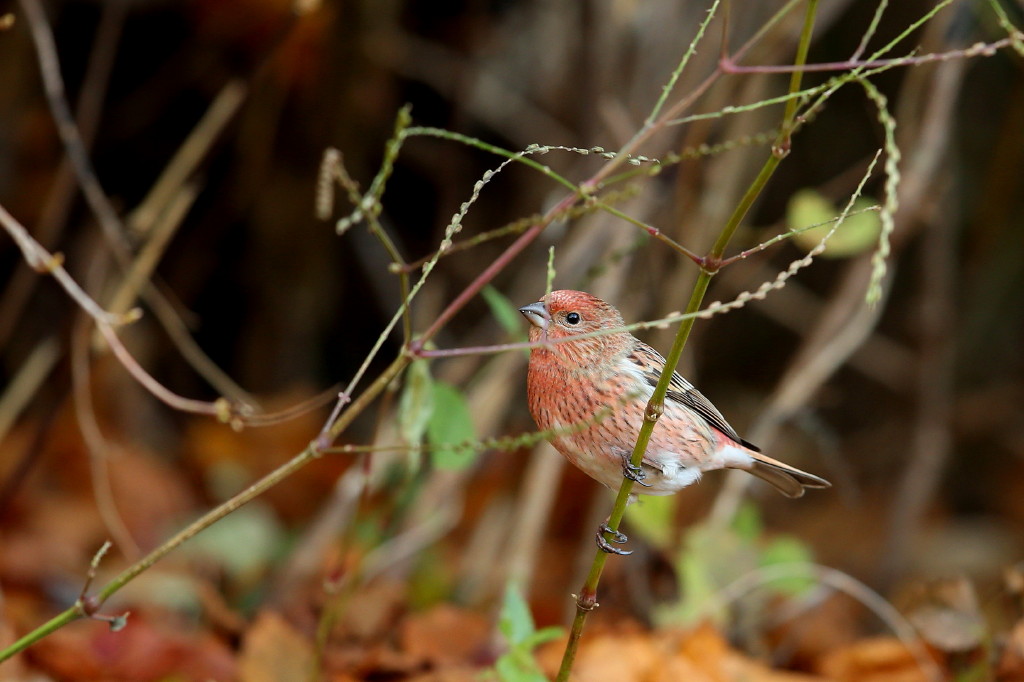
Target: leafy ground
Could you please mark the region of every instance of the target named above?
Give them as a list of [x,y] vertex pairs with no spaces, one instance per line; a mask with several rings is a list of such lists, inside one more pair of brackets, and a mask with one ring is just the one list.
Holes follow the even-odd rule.
[[[382,562],[372,557],[374,502],[366,501],[361,531],[331,536],[322,555],[310,558],[309,520],[347,465],[329,457],[250,506],[235,513],[144,574],[102,607],[103,616],[128,615],[125,627],[115,632],[104,622],[86,619],[59,630],[2,666],[3,679],[122,680],[194,679],[305,680],[315,668],[332,680],[478,680],[481,674],[507,680],[528,680],[557,671],[566,631],[551,626],[564,622],[575,578],[556,569],[587,558],[593,551],[585,538],[573,544],[550,536],[543,547],[529,605],[513,590],[502,599],[481,598],[460,581],[482,581],[498,569],[488,559],[473,567],[465,553],[474,513],[413,557],[398,549]],[[931,679],[921,657],[955,679],[1024,679],[1024,620],[1013,626],[1011,615],[1022,598],[1020,574],[1007,573],[1001,591],[1007,603],[979,604],[974,586],[964,580],[912,585],[917,594],[904,605],[912,637],[901,640],[873,615],[861,595],[840,580],[772,579],[766,573],[806,557],[803,544],[764,534],[751,509],[742,528],[688,533],[680,586],[666,571],[676,550],[652,548],[637,524],[634,557],[613,560],[598,608],[581,644],[574,680],[807,680],[894,681]],[[86,566],[106,532],[89,490],[81,485],[88,457],[76,439],[70,416],[62,412],[47,432],[39,464],[4,511],[0,579],[4,587],[2,637],[7,643],[74,599],[84,582]],[[285,428],[240,433],[198,419],[189,426],[182,466],[170,467],[156,454],[134,446],[120,448],[110,467],[113,499],[133,538],[153,544],[209,502],[211,487],[225,486],[273,465],[276,453],[297,449],[317,418],[311,415]],[[691,625],[645,623],[637,603],[684,610],[705,608],[705,618],[687,617]],[[715,586],[715,576],[735,576],[739,565],[765,572],[766,582],[728,594]],[[125,562],[116,550],[102,561],[92,592]],[[473,492],[466,509],[496,504],[493,489]],[[18,430],[15,443],[31,443],[35,424]],[[572,478],[580,494],[588,482]],[[716,597],[733,601],[724,611]],[[509,460],[508,452],[488,457]]]

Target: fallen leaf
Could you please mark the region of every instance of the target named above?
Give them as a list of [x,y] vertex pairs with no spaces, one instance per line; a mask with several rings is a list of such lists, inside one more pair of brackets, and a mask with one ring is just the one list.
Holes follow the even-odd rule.
[[470,667],[454,667],[418,675],[408,678],[408,682],[481,682],[481,674],[479,669]]
[[907,610],[909,619],[923,638],[931,645],[946,653],[962,653],[972,651],[982,646],[987,637],[987,629],[973,585],[964,577],[947,579],[920,586],[915,597],[915,605]]
[[931,678],[921,666],[918,660],[900,639],[889,637],[879,637],[859,641],[849,646],[834,651],[825,656],[820,663],[819,672],[830,679],[840,682],[931,682]]
[[238,679],[242,682],[288,682],[311,679],[314,659],[312,642],[274,611],[265,610],[260,613],[244,637],[240,659]]
[[996,671],[999,681],[1024,680],[1024,619],[1016,623],[1010,631],[1003,648]]
[[[607,633],[584,639],[581,643],[574,668],[573,678],[581,682],[640,682],[648,679],[663,663],[665,655],[651,636],[638,632],[617,634]],[[698,677],[690,678],[691,682],[704,682]]]
[[[686,630],[669,629],[646,632],[633,625],[618,626],[600,631],[589,631],[581,643],[571,678],[574,682],[713,682],[819,682],[822,678],[806,674],[772,670],[770,666],[731,648],[723,636],[710,623]],[[537,657],[547,675],[553,676],[558,668],[565,645],[565,639],[541,647]]]
[[[408,596],[406,587],[402,582],[386,580],[377,580],[365,585],[348,597],[331,633],[331,639],[337,641],[364,641],[386,637],[393,632]],[[323,608],[334,608],[329,604]]]
[[173,678],[184,680],[234,679],[235,673],[234,661],[226,645],[211,634],[181,634],[181,627],[141,613],[133,613],[124,629],[114,633],[103,622],[83,621],[56,631],[36,644],[26,653],[36,666],[55,678],[65,680],[120,680],[124,682]]
[[424,612],[411,615],[401,624],[400,635],[401,648],[406,652],[436,667],[473,660],[479,652],[485,648],[491,629],[488,619],[479,614],[446,604],[441,604]]
[[162,461],[155,455],[141,450],[124,447],[114,447],[108,455],[107,460],[113,506],[137,543],[145,547],[156,545],[165,538],[171,528],[175,530],[181,519],[191,515],[195,500],[185,476],[179,467],[174,467]]

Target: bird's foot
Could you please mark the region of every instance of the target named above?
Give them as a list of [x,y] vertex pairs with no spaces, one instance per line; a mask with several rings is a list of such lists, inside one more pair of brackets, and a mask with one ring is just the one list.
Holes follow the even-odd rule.
[[623,544],[628,541],[628,537],[623,533],[617,530],[613,530],[606,524],[601,524],[596,535],[597,546],[603,551],[607,553],[623,556],[628,556],[634,552],[631,550],[625,550],[614,546],[605,538],[605,534],[610,535],[611,542],[617,544]]
[[633,465],[628,456],[623,458],[623,476],[628,479],[644,487],[651,487],[651,484],[645,482],[646,474],[643,470],[641,465]]

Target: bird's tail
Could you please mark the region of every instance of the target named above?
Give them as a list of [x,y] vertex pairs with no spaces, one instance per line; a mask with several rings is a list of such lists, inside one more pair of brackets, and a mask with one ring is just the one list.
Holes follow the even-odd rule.
[[831,483],[824,479],[796,468],[757,452],[747,451],[752,461],[748,467],[744,467],[751,473],[772,485],[784,495],[791,498],[797,498],[802,496],[807,488],[831,488]]

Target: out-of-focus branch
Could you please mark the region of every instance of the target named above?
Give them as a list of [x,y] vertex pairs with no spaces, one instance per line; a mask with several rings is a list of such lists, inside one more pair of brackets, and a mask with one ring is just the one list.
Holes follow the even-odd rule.
[[727,607],[758,587],[777,581],[797,577],[808,577],[819,583],[846,594],[855,599],[871,611],[894,632],[914,657],[920,670],[933,682],[940,682],[946,678],[917,634],[913,625],[889,602],[877,592],[853,577],[836,569],[812,563],[780,563],[759,568],[740,577],[716,593],[714,602]]
[[104,310],[84,291],[63,267],[63,256],[59,254],[51,254],[33,239],[26,229],[0,204],[0,222],[19,247],[26,262],[40,273],[52,275],[78,305],[83,310],[99,324],[109,327],[118,326],[132,322],[139,318],[141,311],[134,309],[122,314],[115,314]]
[[[97,28],[76,109],[77,123],[81,137],[88,150],[96,132],[127,8],[123,3],[108,3],[103,6],[100,22]],[[73,168],[65,155],[56,171],[53,182],[42,204],[42,211],[33,231],[35,238],[48,249],[56,242],[66,222],[77,187]],[[17,321],[38,280],[27,266],[19,265],[0,297],[0,349],[4,348],[11,334],[18,328]]]
[[176,201],[179,194],[229,124],[234,118],[248,94],[248,87],[245,82],[237,79],[226,83],[214,99],[202,117],[176,152],[146,196],[128,216],[127,223],[132,233],[147,234],[159,217]]
[[[89,206],[98,220],[109,247],[120,267],[129,270],[132,260],[130,244],[124,226],[103,190],[90,161],[86,147],[68,106],[56,46],[46,14],[38,0],[20,0],[35,44],[47,100],[68,159]],[[153,217],[154,211],[166,203],[168,193],[173,193],[225,124],[235,113],[245,94],[245,88],[234,82],[226,86],[205,117],[156,187],[159,191],[150,195],[151,201],[144,204],[139,224],[144,228]],[[148,282],[141,293],[187,361],[225,396],[230,396],[238,402],[252,404],[251,397],[226,376],[202,351],[194,341],[170,303]]]
[[274,415],[263,415],[252,420],[253,412],[248,406],[234,404],[223,398],[211,402],[194,400],[179,396],[162,385],[142,368],[118,337],[114,328],[137,320],[141,312],[136,308],[120,314],[105,310],[81,288],[62,265],[63,256],[51,254],[34,240],[25,228],[0,204],[0,223],[20,248],[27,263],[42,273],[52,275],[81,309],[95,322],[98,330],[121,363],[140,384],[156,397],[176,410],[212,416],[238,427],[248,424],[266,424],[275,421]]
[[953,225],[948,212],[944,214],[939,208],[934,222],[925,239],[923,265],[920,281],[920,358],[918,364],[917,404],[909,459],[893,501],[890,528],[880,569],[882,580],[889,584],[902,572],[913,552],[914,542],[927,510],[939,487],[952,445],[953,380],[956,331],[955,276]]
[[53,34],[44,10],[39,0],[19,0],[36,46],[36,53],[40,68],[47,100],[66,153],[87,201],[96,217],[109,243],[120,252],[119,258],[124,262],[127,256],[128,244],[118,217],[102,188],[90,162],[85,144],[68,106]]
[[115,313],[123,312],[133,305],[140,291],[147,286],[168,244],[194,202],[198,193],[198,188],[193,184],[185,184],[179,188],[177,192],[169,201],[165,211],[160,214],[159,218],[154,218],[152,233],[136,256],[107,305],[107,309]]
[[[874,327],[883,308],[881,304],[870,306],[864,301],[864,292],[870,280],[872,267],[868,256],[850,264],[839,290],[820,317],[816,326],[800,347],[748,435],[751,441],[769,449],[781,425],[802,407],[862,343]],[[715,501],[709,517],[711,523],[723,526],[731,522],[752,479],[743,472],[728,472],[724,486]]]
[[22,364],[0,397],[0,442],[2,442],[23,409],[46,379],[61,356],[61,343],[56,337],[48,337],[36,345],[32,352]]
[[127,527],[116,505],[109,475],[109,457],[113,449],[112,444],[104,437],[97,420],[92,400],[89,349],[89,332],[91,328],[86,318],[79,318],[73,335],[71,347],[71,364],[75,414],[84,441],[89,452],[90,473],[96,505],[103,523],[120,550],[131,561],[141,556],[141,551]]

